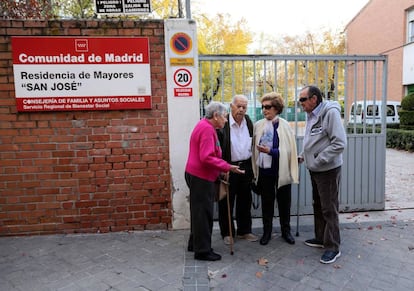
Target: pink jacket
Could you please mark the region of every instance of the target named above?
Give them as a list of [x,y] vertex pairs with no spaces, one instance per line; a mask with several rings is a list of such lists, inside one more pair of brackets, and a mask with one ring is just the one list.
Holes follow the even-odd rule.
[[190,138],[190,145],[188,158],[185,171],[192,175],[212,182],[215,181],[221,172],[227,172],[230,170],[230,166],[226,161],[222,159],[222,152],[215,128],[210,123],[206,118],[204,118],[198,122],[193,131]]

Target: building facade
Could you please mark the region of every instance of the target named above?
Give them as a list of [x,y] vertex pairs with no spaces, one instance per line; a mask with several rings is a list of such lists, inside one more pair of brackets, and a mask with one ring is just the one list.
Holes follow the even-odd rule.
[[[348,55],[386,55],[388,60],[387,99],[399,101],[410,92],[414,92],[414,0],[400,0],[396,1],[380,0],[370,0],[348,24],[345,29],[347,42],[346,46]],[[363,94],[364,88],[360,86],[356,98],[357,100],[377,98],[374,95],[376,90]]]

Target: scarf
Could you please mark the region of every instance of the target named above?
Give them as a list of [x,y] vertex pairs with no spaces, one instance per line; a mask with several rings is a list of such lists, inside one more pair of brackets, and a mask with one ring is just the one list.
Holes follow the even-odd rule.
[[[259,144],[270,148],[271,149],[273,148],[274,128],[274,121],[275,123],[278,119],[277,115],[273,120],[266,120],[263,132],[263,134],[260,138],[260,142]],[[271,168],[272,162],[273,157],[270,154],[266,153],[260,152],[257,161],[257,165],[261,168],[266,169]]]

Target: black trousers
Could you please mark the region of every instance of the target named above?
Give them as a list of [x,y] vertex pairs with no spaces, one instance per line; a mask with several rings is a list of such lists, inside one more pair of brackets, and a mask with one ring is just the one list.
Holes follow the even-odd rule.
[[190,221],[191,227],[189,241],[189,245],[192,245],[195,253],[205,253],[211,251],[211,239],[213,227],[214,198],[216,190],[215,183],[197,177],[187,173],[185,173],[185,179],[190,191]]
[[282,234],[286,233],[291,231],[290,225],[291,193],[291,184],[285,185],[276,190],[277,186],[277,177],[273,176],[259,175],[258,186],[261,192],[262,211],[263,231],[265,233],[271,233],[273,229],[273,219],[274,215],[275,199],[277,200],[281,230]]
[[[252,220],[251,213],[252,197],[250,185],[252,181],[252,172],[250,159],[239,166],[245,170],[245,174],[238,174],[230,172],[229,181],[230,184],[229,189],[229,195],[231,218],[232,236],[248,234],[252,232]],[[227,198],[225,198],[218,202],[220,234],[223,238],[230,235],[229,228]],[[234,205],[235,207],[235,214],[237,226],[237,232],[236,234],[233,215],[234,213]]]
[[315,238],[323,242],[325,249],[335,251],[339,251],[340,241],[339,218],[339,191],[341,176],[341,167],[340,167],[324,172],[314,172],[310,171],[312,186],[313,200],[314,218],[315,234]]

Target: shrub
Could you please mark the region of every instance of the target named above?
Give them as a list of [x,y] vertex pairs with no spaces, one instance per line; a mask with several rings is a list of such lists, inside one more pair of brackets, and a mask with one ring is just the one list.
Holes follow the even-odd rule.
[[410,111],[414,111],[414,93],[411,93],[407,95],[402,99],[401,106],[402,110]]
[[414,124],[414,93],[411,93],[406,96],[403,99],[401,103],[401,109],[399,113],[400,116],[400,120],[401,128],[406,129],[411,129]]
[[400,118],[400,122],[401,128],[404,128],[409,129],[405,127],[407,126],[410,127],[410,125],[413,126],[414,124],[414,111],[400,110],[399,113]]
[[389,148],[394,148],[408,151],[413,152],[414,150],[414,131],[412,130],[391,129],[387,129],[386,142],[386,147]]

